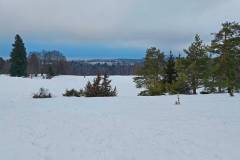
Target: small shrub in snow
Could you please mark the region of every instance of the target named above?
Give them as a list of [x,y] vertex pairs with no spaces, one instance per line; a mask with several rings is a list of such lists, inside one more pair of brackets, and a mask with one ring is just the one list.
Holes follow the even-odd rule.
[[47,90],[49,89],[40,88],[38,92],[33,95],[33,98],[52,98],[52,94]]
[[210,94],[212,93],[206,90],[204,90],[199,93],[201,94]]
[[117,96],[117,91],[116,87],[112,88],[111,84],[111,80],[109,80],[109,77],[106,73],[104,76],[98,75],[97,76],[93,81],[92,84],[89,80],[88,82],[83,90],[78,91],[74,89],[68,90],[67,89],[63,95],[63,96],[70,97],[83,97],[81,96],[88,97],[112,97]]
[[74,89],[70,89],[72,90],[66,90],[66,91],[63,95],[63,96],[70,97],[79,97],[84,96],[84,91],[82,90],[78,91]]

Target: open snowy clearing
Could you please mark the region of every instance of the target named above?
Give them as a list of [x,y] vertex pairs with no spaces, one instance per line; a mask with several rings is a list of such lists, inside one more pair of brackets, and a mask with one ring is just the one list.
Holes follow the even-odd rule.
[[[56,77],[50,80],[19,78],[12,78],[4,75],[0,75],[0,160],[161,160],[240,160],[240,95],[238,94],[234,97],[224,94],[212,95],[180,96],[181,105],[177,106],[173,104],[177,100],[176,96],[144,97],[140,97],[136,96],[139,91],[135,87],[131,76],[114,76],[110,78],[117,87],[119,93],[119,97],[109,98],[74,98],[62,97],[62,93],[67,89],[79,89],[83,87],[88,79],[92,79],[94,77],[62,76]],[[32,99],[32,94],[37,91],[41,87],[48,88],[55,97],[51,99]]]

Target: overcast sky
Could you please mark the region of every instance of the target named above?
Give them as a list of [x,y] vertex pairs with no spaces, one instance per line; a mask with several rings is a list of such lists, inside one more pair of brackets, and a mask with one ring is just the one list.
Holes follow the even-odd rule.
[[195,34],[198,32],[206,43],[212,38],[210,34],[219,30],[221,23],[228,21],[240,21],[240,0],[0,0],[0,56],[7,57],[11,49],[11,44],[16,33],[20,34],[23,38],[28,51],[48,49],[56,49],[61,51],[70,58],[142,58],[147,47],[156,46],[167,52],[172,49],[175,53],[180,52],[191,43]]

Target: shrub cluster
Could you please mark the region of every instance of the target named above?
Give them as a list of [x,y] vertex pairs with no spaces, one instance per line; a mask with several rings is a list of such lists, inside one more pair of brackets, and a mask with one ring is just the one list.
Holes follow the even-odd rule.
[[38,92],[33,95],[33,98],[52,98],[52,95],[48,90],[44,88],[40,88]]
[[85,88],[84,93],[86,97],[110,97],[117,96],[117,91],[115,86],[114,89],[113,89],[110,83],[111,83],[111,80],[108,79],[109,77],[106,73],[103,77],[99,75],[93,80],[93,82],[92,84],[89,80]]
[[82,89],[78,91],[74,89],[68,90],[67,89],[63,95],[63,96],[70,97],[79,97],[83,96],[88,97],[110,97],[117,96],[117,91],[115,86],[114,90],[111,85],[111,80],[109,80],[109,77],[106,73],[104,76],[98,75],[97,76],[93,81],[92,84],[89,80],[87,83],[84,89]]
[[[81,96],[88,97],[110,97],[117,96],[117,91],[116,87],[112,88],[111,84],[111,80],[109,80],[109,77],[106,73],[104,76],[98,75],[97,76],[93,81],[92,84],[89,80],[87,83],[84,89],[82,89],[78,91],[74,89],[68,90],[67,89],[63,95],[63,96],[70,97],[83,97]],[[40,89],[37,93],[36,92],[33,96],[33,98],[52,98],[52,95],[47,89],[41,88]]]
[[66,90],[66,91],[63,95],[63,96],[70,97],[79,97],[84,96],[84,91],[82,90],[78,91],[74,89],[70,89],[72,90]]

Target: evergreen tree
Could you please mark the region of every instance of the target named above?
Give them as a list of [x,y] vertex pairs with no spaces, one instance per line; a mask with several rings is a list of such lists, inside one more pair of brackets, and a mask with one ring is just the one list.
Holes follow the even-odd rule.
[[109,80],[109,76],[106,74],[104,74],[104,76],[102,80],[101,87],[101,93],[102,91],[101,95],[105,97],[114,96],[116,96],[117,95],[116,86],[113,90],[111,84],[111,80]]
[[175,66],[177,73],[177,79],[171,86],[170,94],[190,94],[191,89],[189,83],[188,84],[188,79],[186,65],[186,58],[179,55],[176,59]]
[[12,51],[10,57],[11,57],[10,62],[11,60],[10,75],[12,76],[16,76],[20,77],[23,76],[27,76],[27,63],[26,50],[24,46],[24,44],[22,38],[18,35],[16,35],[15,38],[15,42],[14,42]]
[[164,69],[164,82],[170,84],[171,84],[177,80],[177,74],[175,66],[175,60],[173,55],[171,51],[170,50],[170,55],[168,61],[167,60],[166,67]]
[[192,90],[192,94],[196,94],[196,91],[203,82],[206,75],[208,59],[207,50],[199,36],[198,33],[195,37],[195,41],[191,44],[189,48],[184,50],[184,51],[187,55],[185,63],[186,71],[185,69],[186,76],[187,74],[189,84]]
[[53,72],[53,68],[50,64],[50,66],[48,66],[47,77],[45,78],[49,79],[53,78],[55,75],[54,70]]
[[137,77],[134,78],[134,82],[135,82],[137,87],[140,88],[146,88],[147,90],[140,93],[139,95],[160,95],[164,94],[165,90],[162,77],[164,73],[164,67],[165,63],[164,58],[164,53],[162,52],[158,49],[154,47],[147,49],[146,55],[144,61],[144,65],[137,73]]
[[94,82],[92,84],[89,80],[85,88],[84,95],[87,97],[108,97],[117,96],[117,93],[116,86],[113,90],[111,84],[111,80],[108,79],[109,77],[106,73],[103,78],[102,78],[99,73],[96,78],[92,81]]
[[94,80],[92,85],[93,89],[93,94],[94,96],[101,95],[101,85],[100,85],[102,78],[100,74],[97,74],[97,76]]
[[94,97],[92,84],[90,83],[92,82],[88,81],[85,87],[85,91],[84,89],[85,95],[87,97]]
[[214,57],[210,56],[208,61],[206,75],[204,79],[203,86],[204,84],[204,91],[202,92],[211,93],[216,93],[218,87],[218,92],[220,93],[222,92],[221,88],[223,88],[223,87],[220,82],[221,81],[221,77],[219,73],[220,69],[220,66],[218,62],[219,61],[219,57]]
[[219,32],[214,34],[214,39],[213,39],[211,44],[210,51],[214,53],[220,58],[216,59],[218,60],[218,64],[219,66],[217,70],[217,74],[219,75],[218,82],[219,86],[218,87],[221,92],[222,88],[226,88],[227,89],[229,94],[233,96],[234,88],[236,91],[239,87],[239,80],[237,75],[239,70],[240,52],[240,47],[239,49],[240,41],[240,24],[233,22],[227,22],[222,24],[222,28]]
[[2,74],[5,63],[4,59],[1,57],[0,58],[0,74]]

